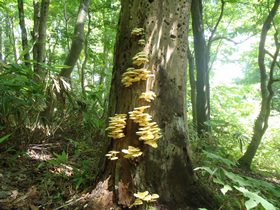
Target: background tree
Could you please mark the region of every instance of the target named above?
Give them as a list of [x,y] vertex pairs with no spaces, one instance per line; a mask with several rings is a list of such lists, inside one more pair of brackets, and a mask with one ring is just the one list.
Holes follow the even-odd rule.
[[19,19],[20,26],[21,30],[22,40],[22,47],[24,52],[24,56],[25,64],[28,65],[29,65],[30,56],[29,53],[29,48],[28,44],[27,33],[25,24],[24,7],[23,2],[22,0],[18,0]]
[[[265,48],[266,41],[268,32],[270,28],[277,13],[279,6],[280,2],[279,0],[275,0],[274,4],[265,21],[263,25],[261,35],[258,52],[258,62],[260,74],[261,98],[261,109],[259,114],[255,122],[254,127],[254,131],[251,142],[248,147],[245,153],[238,161],[241,167],[246,169],[250,169],[251,164],[254,157],[260,144],[262,138],[265,132],[268,127],[268,120],[270,115],[271,107],[271,102],[274,94],[273,89],[273,84],[279,80],[274,78],[274,74],[276,67],[277,69],[280,44],[278,38],[278,32],[276,27],[275,30],[274,38],[275,44],[275,50],[274,54],[270,54]],[[272,59],[268,73],[267,73],[265,61],[265,54],[271,55]]]
[[38,74],[43,82],[47,73],[46,69],[44,69],[43,65],[46,64],[46,47],[47,27],[47,23],[49,7],[49,0],[42,0],[41,4],[39,4],[39,2],[34,1],[34,19],[33,36],[33,40],[34,44],[33,49],[33,53],[34,67],[34,72]]
[[[191,6],[192,22],[192,28],[194,41],[194,45],[196,74],[196,96],[193,92],[192,99],[195,95],[195,100],[191,101],[195,102],[195,110],[196,118],[195,116],[197,131],[199,135],[201,135],[210,130],[209,122],[210,118],[210,83],[209,72],[211,67],[210,60],[212,42],[216,40],[214,38],[218,27],[223,17],[224,11],[225,1],[221,0],[221,6],[220,13],[216,22],[212,29],[210,29],[210,35],[208,40],[206,41],[204,29],[204,24],[203,5],[202,0],[199,1],[193,1]],[[190,72],[191,79],[190,80],[191,84],[193,84],[194,80],[192,76],[192,72]]]

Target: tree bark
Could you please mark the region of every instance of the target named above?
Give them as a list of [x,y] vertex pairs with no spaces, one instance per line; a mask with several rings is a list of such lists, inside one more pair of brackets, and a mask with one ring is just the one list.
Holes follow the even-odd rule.
[[22,47],[24,54],[23,53],[24,59],[24,63],[25,61],[26,66],[30,66],[29,60],[30,60],[29,50],[28,43],[27,33],[25,23],[24,17],[25,19],[24,10],[23,0],[18,0],[18,4],[19,18],[19,22],[21,30],[22,43]]
[[73,37],[71,46],[70,51],[65,60],[64,65],[68,66],[67,68],[63,68],[60,73],[60,76],[62,76],[68,79],[69,79],[75,65],[78,59],[83,48],[84,40],[84,26],[86,18],[87,12],[89,5],[89,1],[91,0],[80,0],[80,3],[79,10],[74,31],[74,37]]
[[[120,157],[116,162],[112,161],[107,164],[104,180],[110,178],[109,187],[104,184],[104,188],[108,187],[113,190],[113,199],[109,199],[112,192],[107,191],[108,199],[106,199],[108,204],[112,200],[122,209],[126,209],[134,200],[133,193],[146,190],[160,195],[158,203],[153,205],[158,209],[185,209],[203,207],[210,209],[218,209],[213,198],[195,179],[189,154],[186,124],[186,94],[187,44],[188,24],[190,5],[190,1],[170,0],[155,0],[151,1],[139,0],[123,0],[120,18],[119,27],[115,49],[115,55],[109,103],[109,116],[116,114],[125,114],[137,107],[147,104],[151,106],[147,111],[159,125],[163,137],[158,141],[158,148],[154,149],[138,140],[138,136],[134,133],[140,128],[131,119],[127,120],[125,131],[126,136],[119,140],[113,140],[110,149],[119,151],[130,146],[139,147],[143,153],[142,157],[132,160]],[[145,63],[143,67],[150,70],[153,75],[150,80],[135,83],[130,87],[124,87],[121,82],[122,76],[126,69],[133,66],[131,60],[139,51],[144,51],[148,56],[149,62]],[[145,47],[138,44],[138,38],[132,36],[131,31],[135,28],[143,28],[145,33]],[[151,103],[139,100],[140,94],[147,89],[155,92],[156,98]],[[96,195],[93,209],[109,209],[107,204]],[[143,205],[138,209],[144,209]]]
[[265,132],[268,127],[268,120],[270,115],[272,98],[274,93],[272,87],[274,81],[273,76],[275,65],[279,52],[279,47],[280,49],[279,43],[277,40],[277,36],[275,36],[276,42],[276,49],[272,63],[270,69],[268,76],[267,73],[265,63],[265,45],[267,34],[270,28],[274,18],[277,13],[278,7],[279,9],[280,0],[275,0],[273,7],[269,13],[263,25],[261,35],[259,46],[258,62],[260,74],[261,96],[261,109],[259,114],[254,124],[254,127],[252,139],[246,151],[242,157],[238,161],[241,168],[248,170],[250,169],[253,159],[256,153],[261,142],[263,136]]
[[46,38],[47,22],[49,5],[50,1],[48,0],[42,0],[40,7],[40,11],[39,13],[40,17],[38,20],[38,7],[38,2],[35,2],[34,18],[34,31],[35,41],[34,48],[36,60],[35,59],[36,62],[34,70],[41,78],[43,81],[47,72],[45,71],[43,66],[41,65],[45,64],[46,60]]

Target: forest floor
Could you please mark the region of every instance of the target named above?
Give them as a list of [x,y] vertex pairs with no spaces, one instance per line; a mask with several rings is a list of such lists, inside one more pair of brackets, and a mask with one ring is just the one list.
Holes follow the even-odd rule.
[[52,210],[67,209],[71,210],[86,209],[88,203],[91,198],[91,192],[96,174],[96,155],[99,155],[98,146],[92,149],[78,148],[76,147],[89,147],[88,143],[85,144],[81,143],[77,146],[76,142],[69,140],[52,141],[57,143],[51,143],[31,144],[20,149],[16,149],[12,146],[4,150],[1,147],[0,154],[0,210]]
[[[97,146],[93,149],[89,149],[77,148],[74,142],[68,139],[67,141],[58,141],[61,143],[51,143],[31,144],[22,149],[20,152],[12,147],[4,151],[0,151],[0,210],[57,210],[61,209],[72,210],[87,209],[88,204],[92,198],[92,193],[94,181],[96,176],[95,172],[96,168],[96,157],[92,157],[99,155]],[[244,175],[261,180],[265,180],[276,185],[280,185],[280,177],[270,174],[263,175],[263,174],[249,172]],[[234,173],[242,174],[237,168]],[[84,145],[85,148],[89,145]]]

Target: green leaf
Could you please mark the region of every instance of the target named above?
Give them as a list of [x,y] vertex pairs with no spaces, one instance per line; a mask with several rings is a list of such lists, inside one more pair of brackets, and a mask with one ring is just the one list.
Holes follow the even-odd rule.
[[217,184],[225,185],[225,183],[219,178],[213,178],[213,182]]
[[221,190],[221,191],[223,194],[224,195],[229,191],[233,190],[232,189],[232,187],[228,185],[224,185],[224,186]]
[[246,209],[251,209],[257,206],[258,204],[259,203],[252,199],[248,200],[245,202],[245,204]]
[[230,160],[217,155],[206,151],[203,151],[204,155],[205,153],[208,158],[218,160],[218,161],[223,163],[230,167],[233,166],[234,166],[237,164],[235,163],[234,162]]
[[259,204],[261,204],[265,209],[266,210],[276,210],[276,207],[272,204],[260,196],[256,193],[249,191],[245,188],[244,187],[240,187],[234,186],[238,191],[242,192],[245,197],[249,198],[249,200],[245,202],[245,205],[247,210],[251,209],[255,207]]
[[0,137],[0,144],[7,140],[8,140],[8,139],[11,135],[12,134],[7,134],[7,135]]
[[222,169],[222,170],[226,176],[234,182],[238,183],[241,186],[251,186],[251,184],[246,180],[240,176],[231,172],[225,171],[227,170]]

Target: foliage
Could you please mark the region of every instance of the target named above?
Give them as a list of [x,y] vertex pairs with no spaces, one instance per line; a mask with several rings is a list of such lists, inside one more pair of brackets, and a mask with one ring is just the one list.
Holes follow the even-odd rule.
[[230,160],[222,157],[216,154],[204,151],[204,157],[203,164],[206,164],[207,166],[198,167],[194,170],[199,170],[201,175],[206,178],[213,183],[213,187],[217,189],[217,193],[221,193],[220,198],[223,200],[222,209],[245,209],[263,209],[272,210],[280,207],[278,201],[280,197],[280,188],[276,185],[259,179],[253,178],[249,176],[240,174],[235,168],[236,164]]
[[19,126],[29,126],[33,125],[36,121],[38,113],[44,109],[45,103],[45,98],[43,90],[44,86],[36,81],[36,74],[31,70],[23,65],[12,64],[10,65],[6,65],[0,73],[0,116],[2,125],[18,127]]

